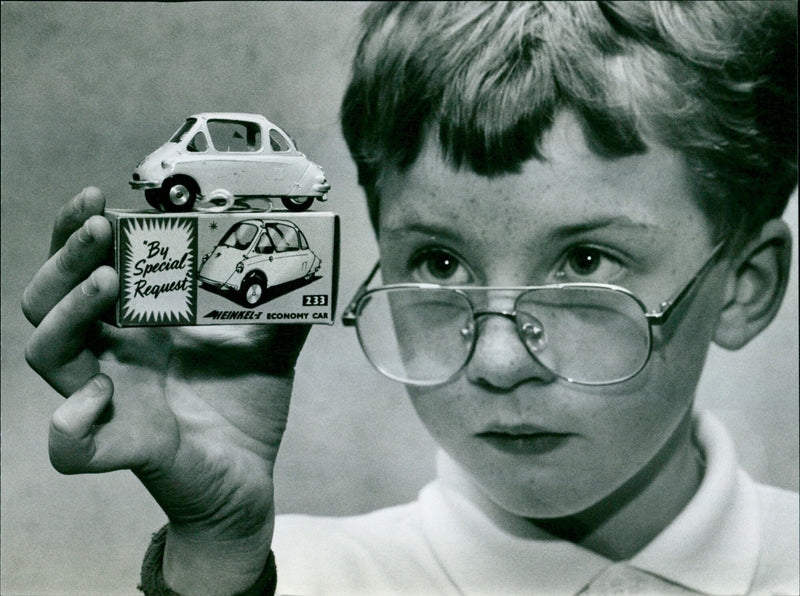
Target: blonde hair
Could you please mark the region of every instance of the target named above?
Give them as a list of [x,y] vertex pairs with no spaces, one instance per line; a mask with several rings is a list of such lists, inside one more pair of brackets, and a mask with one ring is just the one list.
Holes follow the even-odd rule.
[[697,198],[722,235],[738,231],[745,237],[782,212],[796,182],[796,8],[784,2],[471,2],[378,2],[364,11],[362,36],[342,106],[343,131],[368,197],[371,216],[376,229],[379,210],[378,181],[381,170],[388,166],[404,169],[414,162],[427,136],[436,135],[446,158],[456,168],[466,167],[486,176],[515,171],[528,159],[544,159],[538,148],[558,109],[571,109],[581,117],[590,147],[609,158],[648,150],[642,138],[652,138],[682,152],[696,180]]

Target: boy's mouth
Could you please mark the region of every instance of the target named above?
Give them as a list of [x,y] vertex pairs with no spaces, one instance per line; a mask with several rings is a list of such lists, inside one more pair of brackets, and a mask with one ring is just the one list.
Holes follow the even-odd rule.
[[480,439],[484,441],[493,448],[506,453],[522,455],[540,455],[551,452],[565,444],[573,436],[568,433],[553,432],[525,425],[507,427],[501,426],[488,429],[475,435]]

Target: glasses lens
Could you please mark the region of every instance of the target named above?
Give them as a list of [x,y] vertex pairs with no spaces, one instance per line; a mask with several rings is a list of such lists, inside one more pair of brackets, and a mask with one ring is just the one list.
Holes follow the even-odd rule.
[[525,293],[518,298],[516,305],[519,334],[529,350],[542,364],[561,377],[584,384],[608,384],[626,379],[640,371],[648,359],[650,347],[650,329],[641,307],[634,298],[622,292],[600,288],[554,288],[533,290]]
[[471,354],[474,326],[471,305],[462,294],[443,289],[388,288],[369,293],[359,304],[357,323],[358,336],[367,357],[378,370],[391,378],[408,384],[431,385],[446,382],[463,367]]

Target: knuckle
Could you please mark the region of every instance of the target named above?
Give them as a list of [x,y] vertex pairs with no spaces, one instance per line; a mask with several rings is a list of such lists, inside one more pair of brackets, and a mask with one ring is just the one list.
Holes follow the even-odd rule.
[[57,363],[51,355],[51,351],[44,346],[44,342],[39,341],[35,335],[26,345],[24,354],[25,360],[32,370],[50,385],[57,389],[58,367]]
[[41,362],[40,351],[36,342],[32,339],[26,344],[24,353],[26,362],[32,369],[40,374],[43,367]]
[[35,325],[37,325],[39,321],[39,315],[37,305],[38,300],[34,296],[33,291],[30,285],[28,285],[23,292],[21,299],[21,308],[24,315],[29,322]]
[[[58,409],[52,414],[50,422],[50,432],[51,438],[58,438],[72,440],[70,425],[68,420],[61,410],[63,409]],[[53,441],[51,439],[51,446],[53,445]]]
[[55,470],[62,474],[69,474],[69,463],[57,453],[51,450],[50,450],[49,454],[49,458],[52,466]]
[[78,473],[81,469],[75,459],[71,457],[67,457],[55,448],[51,446],[49,453],[49,458],[52,466],[60,473],[65,475]]
[[54,232],[65,227],[70,217],[73,212],[71,200],[60,207],[56,214],[53,226]]
[[56,253],[55,258],[55,264],[60,273],[72,273],[72,269],[76,261],[73,257],[72,252],[70,249],[71,243],[68,242],[65,246]]
[[51,464],[57,471],[63,474],[75,474],[88,471],[93,454],[87,449],[92,443],[85,444],[72,436],[66,420],[56,410],[51,419],[48,454]]
[[52,439],[52,430],[51,432],[51,441],[49,447],[49,460],[54,469],[63,474],[70,474],[76,472],[76,463],[73,458],[65,456],[60,447]]
[[94,215],[98,215],[102,213],[104,206],[104,200],[99,189],[89,187],[61,206],[57,213],[54,221],[51,239],[51,248],[50,253],[54,254],[69,238],[76,230],[80,229],[85,222]]
[[76,211],[73,199],[61,207],[57,213],[56,216],[53,227],[53,232],[56,234],[64,234],[69,233],[83,222],[79,212]]

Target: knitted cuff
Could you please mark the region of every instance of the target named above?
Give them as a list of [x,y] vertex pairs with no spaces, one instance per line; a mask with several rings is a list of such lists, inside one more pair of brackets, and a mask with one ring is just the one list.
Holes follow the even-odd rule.
[[[163,573],[163,558],[165,547],[167,531],[167,525],[154,534],[145,555],[141,571],[141,582],[138,588],[146,596],[182,596],[167,586]],[[270,551],[265,567],[255,584],[245,591],[233,596],[274,596],[277,583],[277,573],[274,554]]]

